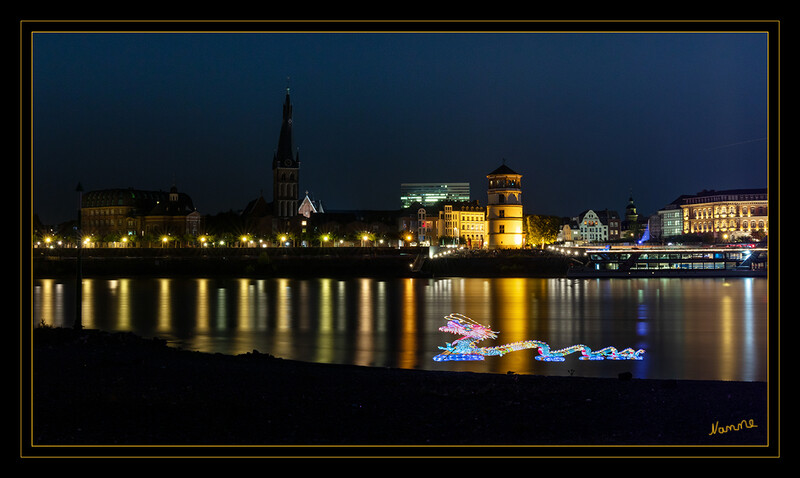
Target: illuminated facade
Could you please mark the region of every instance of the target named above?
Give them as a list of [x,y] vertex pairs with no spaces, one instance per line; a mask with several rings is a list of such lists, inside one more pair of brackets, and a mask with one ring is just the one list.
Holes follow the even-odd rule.
[[578,225],[581,239],[586,242],[601,242],[614,241],[620,239],[620,234],[621,222],[619,216],[615,211],[603,210],[589,210],[579,214],[578,221]]
[[485,234],[487,229],[486,216],[486,208],[474,202],[444,203],[443,207],[438,211],[437,231],[440,240],[439,245],[458,244],[471,249],[481,249],[485,243]]
[[683,213],[680,207],[675,204],[671,204],[657,211],[657,215],[658,221],[650,221],[651,237],[656,238],[666,238],[683,234]]
[[488,180],[488,192],[487,215],[488,226],[487,231],[489,249],[509,249],[522,248],[524,244],[521,174],[517,173],[504,164],[486,176]]
[[568,244],[571,244],[575,242],[580,241],[581,237],[580,232],[580,228],[577,221],[577,218],[570,218],[562,224],[559,230],[556,241]]
[[716,238],[725,239],[733,239],[758,233],[768,234],[769,223],[768,218],[768,194],[766,189],[737,189],[739,190],[710,191],[703,191],[693,196],[683,196],[680,202],[683,218],[683,234],[703,234],[712,233]]
[[312,214],[324,213],[324,210],[321,201],[314,201],[310,199],[308,195],[308,191],[307,190],[305,196],[298,209],[298,214],[306,218],[310,218]]
[[402,183],[400,187],[400,198],[403,208],[409,208],[413,203],[418,203],[424,206],[429,206],[441,201],[468,202],[470,199],[470,188],[469,183]]

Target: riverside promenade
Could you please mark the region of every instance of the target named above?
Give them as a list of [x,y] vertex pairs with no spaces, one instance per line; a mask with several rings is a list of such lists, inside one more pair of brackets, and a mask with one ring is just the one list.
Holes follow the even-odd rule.
[[[445,276],[480,277],[513,276],[522,277],[564,277],[573,260],[537,250],[497,251],[456,251],[446,254],[432,253],[428,247],[401,248],[379,247],[309,247],[303,248],[94,248],[81,250],[81,272],[84,276],[133,275],[191,275],[195,276],[230,275],[245,277],[275,277],[282,276],[305,277],[351,277],[355,276],[376,277],[441,277]],[[76,249],[47,250],[34,248],[32,260],[33,275],[43,277],[75,274],[78,261]]]

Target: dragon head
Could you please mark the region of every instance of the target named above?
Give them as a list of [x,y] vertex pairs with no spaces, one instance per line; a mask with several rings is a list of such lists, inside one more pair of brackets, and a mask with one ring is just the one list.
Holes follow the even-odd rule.
[[454,313],[444,317],[447,321],[446,325],[439,328],[439,331],[451,333],[464,336],[452,342],[454,343],[464,339],[472,341],[478,341],[486,339],[493,339],[497,338],[497,332],[493,331],[489,326],[485,326],[464,315]]

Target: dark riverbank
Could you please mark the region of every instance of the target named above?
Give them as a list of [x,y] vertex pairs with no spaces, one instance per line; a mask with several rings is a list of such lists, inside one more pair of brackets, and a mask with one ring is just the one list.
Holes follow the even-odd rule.
[[[433,277],[453,276],[468,277],[495,277],[512,275],[516,277],[564,277],[573,260],[535,250],[484,252],[460,252],[432,258],[428,248],[352,248],[220,248],[216,249],[184,248],[166,249],[152,248],[86,249],[81,252],[81,273],[86,277],[130,275],[172,275],[213,276],[232,275],[243,277]],[[34,251],[32,258],[33,277],[48,277],[64,275],[75,275],[77,262],[75,249],[53,250],[39,249]]]
[[[307,456],[330,455],[491,455],[624,455],[776,456],[776,407],[768,408],[768,391],[774,399],[776,390],[761,382],[662,381],[631,378],[602,379],[402,370],[303,363],[271,357],[266,350],[237,356],[191,352],[168,347],[162,340],[136,337],[131,334],[52,328],[35,328],[32,337],[32,408],[21,407],[22,424],[31,423],[31,443],[36,446],[22,455],[101,455],[235,455]],[[552,448],[548,445],[593,445],[588,448]],[[152,445],[156,448],[123,447],[119,445]],[[181,445],[187,448],[161,448],[166,445]],[[214,445],[214,451],[198,445]],[[98,450],[98,445],[117,445]]]

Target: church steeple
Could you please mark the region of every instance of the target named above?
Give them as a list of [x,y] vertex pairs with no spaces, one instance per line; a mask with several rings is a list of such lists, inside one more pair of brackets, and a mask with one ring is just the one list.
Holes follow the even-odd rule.
[[283,107],[283,114],[281,128],[277,147],[273,161],[273,169],[280,167],[297,167],[294,163],[299,162],[299,153],[296,155],[294,151],[292,132],[292,107],[289,88],[287,86],[285,100]]
[[278,144],[273,160],[273,215],[279,217],[289,217],[298,215],[299,193],[299,169],[300,165],[299,154],[294,152],[292,133],[292,107],[289,89],[287,86],[283,111],[283,115]]

